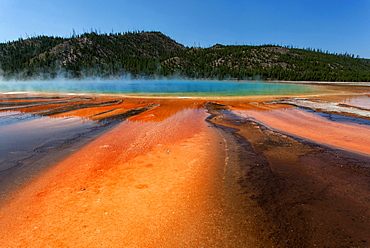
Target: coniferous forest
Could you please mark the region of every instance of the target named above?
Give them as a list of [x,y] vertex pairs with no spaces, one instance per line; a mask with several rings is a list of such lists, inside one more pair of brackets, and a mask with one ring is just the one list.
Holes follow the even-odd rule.
[[121,77],[144,78],[179,77],[195,79],[249,79],[260,78],[264,80],[316,81],[347,81],[370,82],[370,60],[349,54],[334,54],[316,49],[302,49],[272,45],[251,46],[243,45],[223,45],[217,44],[209,48],[191,47],[185,47],[160,32],[137,32],[102,34],[92,32],[79,35],[73,35],[69,38],[42,36],[34,37],[0,44],[0,76],[5,80],[52,79],[60,77],[79,79],[90,77],[98,77],[110,79]]

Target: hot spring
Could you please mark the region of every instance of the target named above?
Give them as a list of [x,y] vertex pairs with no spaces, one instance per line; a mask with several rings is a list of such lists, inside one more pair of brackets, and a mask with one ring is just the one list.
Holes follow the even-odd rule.
[[99,80],[74,81],[70,80],[63,80],[59,81],[33,81],[17,82],[13,81],[0,83],[0,92],[6,93],[15,92],[33,92],[56,93],[83,93],[106,94],[120,94],[141,95],[164,96],[240,96],[263,95],[283,95],[301,93],[310,93],[314,92],[313,88],[307,85],[302,85],[278,83],[272,83],[245,81],[207,81],[185,80],[113,80],[109,81]]

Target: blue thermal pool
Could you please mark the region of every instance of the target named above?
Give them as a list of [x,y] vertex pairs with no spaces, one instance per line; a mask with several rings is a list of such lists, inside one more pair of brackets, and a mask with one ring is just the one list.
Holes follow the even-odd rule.
[[197,96],[239,96],[262,95],[277,95],[303,93],[310,93],[314,92],[312,86],[304,85],[258,82],[240,81],[206,81],[184,80],[117,80],[105,81],[101,80],[89,81],[80,81],[65,80],[61,81],[38,81],[16,82],[0,82],[0,92],[36,92],[59,93],[90,93],[113,94],[157,95]]

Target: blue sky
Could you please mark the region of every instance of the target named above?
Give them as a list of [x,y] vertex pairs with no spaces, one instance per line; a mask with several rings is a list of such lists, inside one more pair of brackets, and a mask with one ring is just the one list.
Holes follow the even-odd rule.
[[67,37],[71,35],[74,29],[78,34],[93,29],[102,32],[121,32],[137,30],[154,31],[160,31],[186,46],[197,46],[208,47],[217,43],[233,45],[249,45],[272,44],[318,48],[332,52],[342,53],[346,52],[370,59],[370,0],[230,0],[189,0],[183,1],[167,0],[33,0],[0,0],[0,42],[10,41],[37,35],[51,35]]

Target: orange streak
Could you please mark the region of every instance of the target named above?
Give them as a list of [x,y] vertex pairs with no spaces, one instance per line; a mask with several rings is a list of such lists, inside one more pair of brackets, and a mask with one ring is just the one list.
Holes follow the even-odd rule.
[[57,247],[99,247],[126,246],[149,247],[178,246],[195,247],[202,244],[208,246],[215,244],[225,245],[228,241],[229,229],[224,227],[223,208],[219,198],[222,191],[222,178],[224,154],[219,144],[222,139],[203,121],[206,116],[205,109],[192,109],[188,108],[160,122],[127,121],[75,153],[39,177],[15,195],[14,200],[1,208],[0,217],[1,238],[3,246],[42,247],[48,246]]
[[285,132],[300,136],[308,139],[335,146],[363,153],[370,154],[370,129],[369,127],[356,124],[351,124],[334,122],[307,112],[290,108],[289,109],[266,111],[234,111],[237,113],[245,116],[248,115],[258,120],[267,125]]

